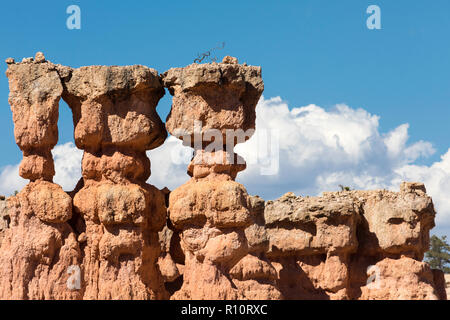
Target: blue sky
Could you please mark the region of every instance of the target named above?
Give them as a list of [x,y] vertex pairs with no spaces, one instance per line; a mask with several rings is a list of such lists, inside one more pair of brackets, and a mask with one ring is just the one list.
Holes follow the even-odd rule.
[[[436,157],[448,148],[449,129],[447,123],[450,113],[449,103],[450,45],[446,38],[450,31],[450,2],[446,0],[427,1],[423,0],[369,1],[358,0],[330,1],[315,0],[305,1],[179,1],[59,1],[10,1],[3,3],[0,15],[1,59],[33,56],[36,51],[43,51],[50,61],[76,67],[95,64],[116,65],[142,64],[150,66],[162,72],[171,67],[189,65],[198,54],[223,42],[227,45],[217,55],[230,54],[250,64],[263,66],[266,97],[281,96],[295,107],[314,103],[326,108],[338,103],[345,103],[355,108],[360,107],[381,116],[380,126],[383,132],[403,122],[409,122],[411,139],[431,141],[437,150]],[[0,124],[2,156],[0,166],[19,161],[22,154],[14,144],[11,115],[7,101],[8,87],[6,76],[0,78]],[[382,30],[367,30],[366,25],[366,8],[371,4],[377,4],[382,10]],[[66,25],[66,8],[71,4],[80,5],[82,15],[82,30],[67,30]],[[72,140],[70,113],[62,107],[62,126],[60,142]],[[170,98],[167,94],[157,108],[164,119],[170,107]],[[2,64],[2,74],[6,69],[6,64]],[[432,156],[428,161],[437,160]]]
[[[360,108],[380,117],[379,132],[386,133],[405,123],[409,124],[410,142],[423,140],[432,144],[436,152],[415,160],[414,164],[430,166],[449,150],[450,82],[450,43],[447,38],[450,33],[450,2],[446,0],[394,0],[352,0],[334,1],[314,0],[292,1],[266,1],[262,0],[228,1],[62,1],[53,1],[10,1],[3,3],[0,15],[0,59],[29,57],[41,50],[51,62],[77,67],[87,65],[121,65],[142,64],[155,68],[161,73],[172,67],[180,67],[192,63],[198,54],[225,42],[225,49],[216,52],[219,58],[228,55],[237,56],[241,62],[262,66],[266,99],[279,96],[292,108],[314,104],[327,111],[342,103],[355,109]],[[0,160],[0,168],[18,163],[23,156],[14,142],[12,117],[7,100],[9,92],[7,78],[0,75],[0,128],[2,156]],[[73,141],[73,128],[70,110],[61,102],[59,143]],[[367,8],[371,3],[381,7],[382,30],[370,30],[366,28]],[[81,30],[66,29],[66,8],[73,3],[81,7]],[[164,121],[170,108],[171,96],[167,93],[158,106],[158,111]],[[3,75],[7,64],[2,64],[1,69]]]

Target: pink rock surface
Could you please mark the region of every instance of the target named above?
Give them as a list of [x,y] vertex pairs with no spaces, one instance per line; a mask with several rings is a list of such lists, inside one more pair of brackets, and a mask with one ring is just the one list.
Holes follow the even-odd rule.
[[20,175],[24,178],[33,181],[40,179],[51,181],[55,173],[51,150],[56,145],[58,138],[58,129],[57,125],[59,113],[59,101],[63,92],[63,88],[58,71],[58,66],[46,61],[40,62],[32,60],[20,63],[9,63],[6,74],[9,80],[9,86],[10,90],[9,101],[13,115],[14,131],[16,142],[25,155],[20,167]]
[[[429,246],[429,230],[434,227],[435,212],[432,201],[422,183],[402,183],[399,193],[385,190],[326,192],[320,197],[303,197],[288,193],[276,200],[266,202],[257,196],[250,196],[244,186],[235,181],[236,175],[246,167],[244,160],[234,152],[235,145],[249,139],[255,126],[255,106],[264,88],[260,68],[238,64],[237,58],[227,57],[220,63],[198,64],[172,69],[160,76],[156,71],[144,66],[92,66],[75,69],[49,63],[41,52],[33,59],[24,59],[21,64],[7,58],[11,105],[16,141],[24,155],[19,171],[21,176],[32,181],[19,193],[9,198],[0,197],[0,299],[423,299],[446,299],[445,276],[421,260]],[[186,170],[192,179],[174,190],[160,190],[146,183],[151,173],[146,151],[160,146],[168,135],[156,111],[156,105],[164,93],[163,84],[173,96],[172,109],[167,119],[167,129],[181,139],[189,137],[184,143],[194,148],[193,159]],[[75,144],[83,150],[82,177],[73,191],[68,193],[52,182],[54,168],[51,150],[58,141],[58,106],[61,96],[73,111]],[[210,142],[222,142],[210,149]],[[236,130],[243,134],[237,138]]]
[[65,89],[63,97],[74,113],[75,141],[77,146],[85,150],[82,163],[83,186],[75,195],[73,200],[75,212],[83,222],[79,231],[85,234],[83,269],[85,286],[83,299],[159,299],[168,297],[163,285],[163,278],[157,266],[160,249],[157,232],[162,229],[166,221],[165,196],[156,188],[145,183],[150,175],[150,162],[144,151],[155,148],[163,143],[167,135],[163,125],[155,110],[157,102],[165,94],[158,75],[155,70],[142,66],[109,67],[103,66],[92,66],[71,70],[71,76],[65,80]]
[[[255,125],[255,108],[263,89],[260,67],[240,66],[235,59],[225,59],[224,63],[214,64],[191,65],[185,68],[171,69],[163,75],[164,83],[174,97],[171,112],[168,117],[166,126],[172,134],[182,133],[196,139],[195,123],[200,122],[202,126],[199,148],[195,142],[190,145],[196,148],[194,157],[187,170],[192,179],[170,193],[169,203],[170,219],[174,227],[180,232],[181,246],[185,256],[182,287],[170,298],[175,299],[280,299],[281,295],[275,284],[275,270],[264,257],[264,252],[250,246],[244,229],[255,223],[255,218],[257,209],[243,186],[234,180],[238,172],[245,169],[245,162],[235,154],[232,149],[236,143],[245,141],[233,140],[229,149],[221,149],[227,140],[227,129],[253,129]],[[205,148],[209,141],[206,134],[210,130],[217,130],[222,136],[223,142],[217,150],[209,151]]]
[[[9,228],[5,231],[3,240],[0,249],[0,299],[80,299],[82,295],[82,290],[72,290],[66,285],[70,277],[69,266],[79,266],[81,262],[81,252],[74,232],[68,223],[52,222],[43,221],[38,215],[40,208],[36,207],[32,194],[43,187],[43,182],[35,182],[28,185],[16,196],[8,199],[8,214],[10,218]],[[48,204],[52,206],[46,208],[45,220],[56,217],[60,221],[67,218],[68,209],[65,197],[55,198]],[[50,199],[45,198],[47,194],[44,186],[45,193],[41,200],[42,204]]]

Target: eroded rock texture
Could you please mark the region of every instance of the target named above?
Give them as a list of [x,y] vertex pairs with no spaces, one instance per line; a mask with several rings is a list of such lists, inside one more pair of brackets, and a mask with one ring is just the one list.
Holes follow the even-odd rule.
[[374,191],[357,191],[326,193],[321,197],[297,197],[292,194],[287,194],[275,201],[267,202],[264,215],[269,239],[269,258],[278,267],[280,288],[286,299],[439,299],[442,295],[438,292],[439,280],[435,280],[433,272],[426,263],[421,262],[429,244],[429,231],[434,225],[434,210],[431,198],[426,195],[423,184],[403,183],[399,193],[382,190]]
[[[10,96],[16,142],[24,153],[19,175],[31,181],[20,193],[7,199],[0,197],[0,299],[446,299],[444,275],[421,260],[429,245],[429,231],[434,225],[435,211],[422,183],[402,183],[399,193],[385,190],[326,192],[320,197],[303,197],[288,193],[274,201],[265,201],[257,196],[250,196],[244,187],[235,181],[236,175],[246,167],[244,160],[234,152],[235,145],[251,138],[255,124],[255,107],[264,88],[260,68],[238,64],[237,58],[225,57],[222,63],[198,64],[172,69],[161,75],[146,66],[92,66],[75,69],[49,63],[41,52],[34,59],[28,58],[19,63],[7,59]],[[150,177],[150,162],[145,151],[161,146],[168,134],[155,110],[166,86],[173,97],[173,105],[166,124],[167,130],[195,150],[187,170],[192,179],[172,192],[166,188],[161,191],[145,182]],[[58,139],[58,107],[61,96],[73,111],[75,144],[84,151],[81,178],[75,189],[68,193],[52,182],[54,167],[51,151]]]
[[[16,141],[25,155],[20,167],[20,176],[32,180],[17,196],[9,199],[7,205],[9,228],[4,232],[0,257],[0,298],[40,299],[155,299],[167,297],[162,278],[156,263],[160,253],[158,233],[166,223],[166,210],[164,194],[154,187],[145,183],[150,175],[150,162],[145,152],[162,144],[167,136],[166,130],[155,110],[157,103],[164,93],[160,78],[155,70],[142,66],[110,67],[96,66],[74,69],[46,62],[43,54],[38,53],[35,59],[30,58],[16,64],[12,59],[7,59],[11,94],[9,100],[13,113]],[[62,96],[73,111],[76,146],[85,151],[82,163],[82,178],[74,191],[69,194],[52,182],[54,168],[51,150],[57,142],[58,134],[57,126],[59,101]],[[70,282],[73,276],[77,276],[80,281]]]
[[232,151],[236,143],[243,142],[250,137],[251,133],[238,139],[233,136],[236,130],[242,129],[246,131],[255,127],[255,108],[263,89],[260,67],[239,65],[236,60],[229,62],[225,58],[223,63],[203,64],[193,64],[184,68],[171,69],[162,75],[164,83],[174,97],[171,112],[168,117],[166,125],[169,132],[181,138],[185,144],[194,148],[194,156],[187,172],[193,177],[188,182],[171,192],[169,200],[170,221],[175,229],[180,231],[181,245],[185,258],[183,270],[183,285],[171,298],[176,299],[279,299],[281,296],[275,285],[275,270],[265,257],[263,248],[257,240],[253,243],[247,238],[246,230],[257,223],[258,202],[249,196],[242,185],[234,181],[237,173],[245,168],[245,161]]
[[54,168],[51,150],[58,141],[58,104],[64,89],[59,74],[61,67],[46,61],[43,55],[38,53],[35,60],[29,58],[20,63],[9,60],[6,74],[9,78],[10,94],[9,98],[15,127],[14,132],[17,144],[23,152],[24,157],[21,163],[19,172],[22,177],[31,181],[17,196],[9,198],[5,205],[8,229],[4,231],[0,252],[0,299],[81,299],[81,292],[68,290],[66,283],[69,278],[68,266],[81,264],[80,250],[74,233],[68,222],[72,215],[72,199],[59,185],[52,183]]
[[158,299],[166,297],[162,278],[156,265],[160,252],[158,233],[165,225],[166,211],[164,196],[159,190],[145,182],[150,177],[150,161],[147,157],[145,151],[155,148],[163,143],[167,134],[155,108],[164,91],[156,70],[141,66],[111,67],[93,66],[71,70],[70,76],[64,79],[65,90],[63,97],[72,109],[74,117],[75,141],[77,147],[85,151],[82,162],[82,172],[83,180],[81,189],[76,192],[73,201],[76,218],[83,222],[79,224],[80,242],[83,250],[84,299]]

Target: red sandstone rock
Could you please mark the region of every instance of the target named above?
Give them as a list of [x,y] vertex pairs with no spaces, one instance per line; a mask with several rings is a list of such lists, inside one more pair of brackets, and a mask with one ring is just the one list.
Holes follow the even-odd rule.
[[[236,59],[235,63],[229,63],[193,64],[183,68],[174,68],[162,74],[164,85],[174,97],[171,112],[167,119],[166,127],[173,135],[182,134],[192,136],[191,144],[194,140],[195,121],[201,121],[201,132],[204,133],[211,129],[218,129],[224,136],[222,141],[226,141],[225,133],[227,129],[241,129],[245,131],[255,128],[255,108],[264,88],[260,67],[239,65]],[[248,135],[245,139],[251,138]]]
[[[79,299],[83,296],[81,290],[72,290],[66,285],[71,275],[67,272],[70,266],[79,266],[81,262],[81,252],[71,227],[66,223],[59,223],[43,222],[36,213],[33,201],[30,201],[30,195],[34,189],[41,187],[41,183],[32,183],[27,186],[16,196],[8,199],[8,212],[10,219],[10,224],[4,235],[0,250],[0,299]],[[55,202],[47,204],[52,205],[45,217],[64,217],[66,208],[62,207],[59,211],[56,201],[62,201],[54,198]],[[64,206],[64,202],[59,204]]]
[[[426,263],[422,263],[424,252],[428,250],[429,231],[434,225],[434,210],[431,199],[426,195],[423,184],[411,183],[402,183],[399,193],[384,190],[372,191],[326,192],[322,197],[297,197],[292,194],[287,194],[275,201],[269,201],[266,205],[264,214],[269,242],[268,257],[276,267],[279,275],[278,281],[282,294],[288,299],[435,299],[444,297],[438,288],[442,286]],[[368,268],[378,274],[376,280],[384,279],[382,290],[372,291],[373,285],[369,280]]]
[[19,63],[9,63],[6,74],[9,79],[10,94],[9,101],[13,115],[15,140],[25,155],[20,167],[20,175],[24,178],[34,181],[41,178],[50,182],[54,174],[53,160],[50,151],[56,145],[58,138],[58,130],[57,126],[59,103],[63,90],[57,66],[49,62],[40,63],[34,61]]
[[[0,202],[0,299],[177,299],[446,299],[444,275],[421,261],[429,245],[429,231],[434,225],[435,211],[422,183],[402,183],[399,192],[373,191],[325,192],[322,197],[299,197],[289,192],[277,200],[265,202],[257,196],[249,196],[243,185],[234,181],[238,172],[245,170],[245,161],[233,152],[234,146],[250,137],[255,125],[255,107],[263,89],[261,68],[238,64],[237,58],[225,57],[222,63],[198,64],[169,70],[160,78],[155,70],[142,66],[111,67],[95,66],[74,69],[49,63],[41,52],[34,58],[25,58],[21,64],[7,58],[11,105],[17,143],[24,154],[19,175],[32,181],[16,196]],[[188,168],[191,180],[171,192],[167,188],[161,191],[145,183],[150,175],[150,161],[144,152],[162,144],[167,134],[155,110],[158,101],[164,95],[163,82],[173,96],[173,105],[166,124],[169,132],[182,138],[190,137],[184,143],[195,148],[194,156]],[[54,168],[51,150],[57,142],[58,102],[62,96],[74,113],[75,144],[85,151],[82,162],[82,177],[74,190],[68,194],[52,181]],[[241,130],[239,137],[233,130]]]
[[8,199],[7,209],[9,222],[0,249],[0,299],[78,299],[82,297],[82,289],[75,290],[67,284],[71,275],[70,271],[81,264],[81,252],[74,233],[68,221],[72,216],[72,199],[61,187],[51,182],[54,174],[54,168],[51,150],[58,141],[58,106],[63,90],[59,72],[61,67],[45,61],[43,54],[38,52],[35,59],[24,59],[22,63],[16,64],[9,59],[7,74],[9,79],[10,91],[9,101],[13,114],[15,138],[24,155],[19,172],[21,176],[32,181],[16,196]]
[[384,191],[364,192],[357,192],[358,196],[364,197],[363,211],[364,213],[362,223],[360,227],[360,232],[366,235],[360,245],[362,251],[372,255],[378,252],[395,255],[402,254],[408,255],[419,260],[423,259],[424,252],[428,250],[429,242],[429,230],[434,227],[434,219],[435,213],[432,201],[430,197],[426,195],[424,185],[415,183],[402,183],[400,193],[396,193]]
[[361,287],[361,295],[358,299],[373,300],[432,300],[439,299],[439,292],[435,289],[433,273],[429,266],[425,263],[407,257],[403,257],[399,259],[394,259],[386,258],[375,264],[379,270],[378,279],[368,285]]
[[9,228],[10,221],[10,217],[8,212],[7,203],[6,199],[4,199],[6,198],[0,199],[0,247],[1,249],[1,245],[4,235],[5,231]]
[[167,136],[164,126],[156,112],[156,106],[159,100],[165,93],[156,70],[142,66],[136,65],[123,67],[113,66],[95,66],[83,67],[72,70],[71,75],[64,83],[66,87],[63,97],[71,108],[74,115],[75,141],[77,147],[91,152],[95,152],[109,146],[116,148],[126,148],[138,152],[143,152],[157,147],[162,144]]
[[85,150],[82,163],[82,170],[84,185],[74,196],[74,207],[76,212],[85,222],[85,239],[83,267],[85,288],[84,299],[159,299],[167,297],[162,277],[156,263],[160,254],[157,232],[162,229],[166,221],[165,197],[158,189],[145,183],[150,175],[150,162],[144,151],[158,147],[163,143],[167,134],[155,109],[157,102],[165,94],[156,70],[141,66],[112,67],[94,66],[71,70],[71,76],[64,80],[65,88],[63,97],[74,112],[75,140],[77,146]]
[[[173,226],[181,232],[181,244],[185,257],[182,288],[173,295],[171,299],[280,299],[281,295],[276,287],[275,270],[268,261],[263,259],[264,253],[258,245],[258,241],[251,234],[249,242],[245,230],[256,224],[258,208],[254,204],[243,186],[234,181],[237,173],[245,168],[245,162],[232,151],[236,143],[243,142],[251,136],[242,136],[240,140],[233,137],[227,141],[229,130],[253,129],[255,124],[255,107],[263,89],[263,85],[260,68],[238,65],[236,59],[229,58],[218,64],[194,64],[185,68],[171,69],[163,75],[164,83],[174,97],[171,112],[168,117],[166,126],[171,133],[182,138],[187,136],[193,139],[187,143],[196,149],[194,158],[188,168],[188,173],[193,177],[190,181],[171,192],[169,200],[170,219]],[[216,149],[208,150],[207,146],[211,139],[211,130],[217,130],[216,139],[223,139]],[[199,121],[202,127],[197,133],[195,126]],[[228,148],[222,149],[228,143]]]

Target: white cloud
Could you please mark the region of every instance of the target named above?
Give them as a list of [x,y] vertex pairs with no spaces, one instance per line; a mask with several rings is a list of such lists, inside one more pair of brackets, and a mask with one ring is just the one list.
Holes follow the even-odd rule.
[[[83,152],[75,147],[71,141],[65,144],[55,146],[52,152],[54,159],[55,171],[54,182],[60,184],[63,188],[63,189],[68,191],[73,190],[81,175],[81,161]],[[0,175],[0,194],[6,195],[8,196],[12,194],[17,190],[19,191],[29,182],[19,176],[19,164],[15,165],[9,165],[3,168],[2,169]]]
[[[329,111],[315,105],[289,109],[286,103],[281,98],[261,99],[257,107],[257,116],[256,133],[260,130],[278,130],[280,138],[279,147],[280,170],[276,176],[268,177],[260,175],[258,164],[249,163],[247,170],[240,174],[238,180],[245,184],[250,193],[257,193],[268,199],[275,198],[290,190],[303,195],[316,195],[325,190],[337,190],[339,184],[347,185],[358,189],[368,189],[390,187],[395,176],[395,170],[412,163],[420,157],[432,155],[435,151],[430,143],[421,141],[407,145],[409,124],[404,124],[385,134],[379,132],[379,117],[361,109],[354,109],[342,104]],[[246,143],[235,148],[246,158],[258,151],[258,140],[254,137]]]
[[[408,143],[408,124],[402,124],[390,132],[382,133],[379,129],[379,117],[361,109],[353,109],[345,105],[338,105],[332,110],[326,110],[315,105],[290,109],[281,98],[261,99],[257,107],[257,130],[278,130],[280,138],[279,147],[280,170],[276,176],[264,176],[260,174],[260,164],[248,163],[247,169],[239,175],[237,180],[245,185],[250,194],[258,194],[267,199],[274,199],[289,191],[302,195],[317,195],[324,191],[338,190],[339,183],[357,189],[373,189],[384,188],[398,191],[401,181],[420,181],[425,183],[428,193],[432,196],[438,214],[436,220],[438,234],[450,234],[450,148],[440,161],[428,166],[413,165],[418,158],[431,156],[435,151],[431,143],[424,141]],[[237,147],[237,151],[246,158],[258,152],[257,134],[247,142]]]
[[8,196],[13,194],[15,191],[19,191],[27,184],[27,180],[22,179],[19,175],[19,164],[15,165],[9,165],[2,168],[0,175],[0,194]]
[[[409,143],[409,124],[400,124],[397,128],[385,133],[380,132],[379,123],[380,117],[369,113],[362,109],[354,109],[341,103],[330,111],[314,105],[291,108],[279,97],[268,99],[261,98],[257,108],[256,134],[249,141],[236,147],[236,151],[247,160],[247,169],[239,174],[237,180],[245,185],[250,194],[258,194],[267,200],[276,198],[289,191],[302,195],[317,195],[324,191],[338,190],[339,183],[357,189],[373,189],[384,188],[397,191],[401,181],[421,181],[425,183],[428,192],[433,198],[438,214],[437,219],[438,233],[450,235],[450,149],[439,161],[429,166],[421,166],[414,164],[418,158],[431,156],[435,151],[430,142],[420,141]],[[172,190],[187,181],[189,177],[186,173],[187,167],[192,155],[192,149],[183,146],[180,141],[171,135],[162,146],[147,153],[152,162],[152,174],[148,182],[160,188],[167,187]],[[60,183],[67,190],[72,190],[81,175],[80,168],[82,153],[71,143],[55,146],[54,152],[56,173],[55,182]],[[262,151],[261,137],[264,132],[276,132],[279,137],[279,171],[273,175],[263,175],[261,170],[264,164],[270,157]],[[25,185],[25,181],[18,176],[18,165],[3,167],[0,176],[0,193],[9,194]]]
[[75,147],[75,145],[71,142],[69,142],[64,144],[56,146],[52,151],[54,159],[55,165],[55,171],[54,182],[61,185],[64,190],[70,191],[74,189],[78,181],[81,177],[81,164],[83,153],[83,151]]
[[190,178],[187,173],[187,168],[192,156],[192,149],[188,147],[184,147],[181,140],[178,139],[170,135],[163,145],[157,148],[147,152],[148,157],[150,158],[152,171],[148,182],[156,186],[161,189],[167,187],[172,190],[186,182]]

